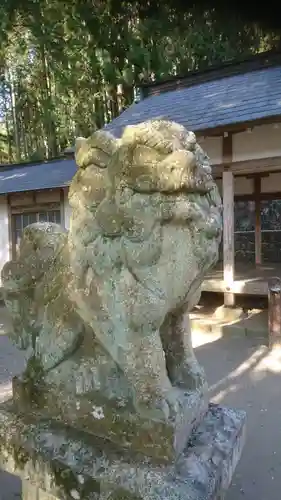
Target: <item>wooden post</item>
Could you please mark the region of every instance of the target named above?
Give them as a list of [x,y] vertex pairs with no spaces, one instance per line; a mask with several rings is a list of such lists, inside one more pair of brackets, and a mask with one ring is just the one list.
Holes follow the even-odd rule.
[[231,307],[235,305],[235,295],[231,292],[234,279],[234,258],[235,254],[234,249],[234,181],[232,171],[224,171],[223,174],[223,273],[225,288],[231,290],[224,294],[224,305]]
[[260,266],[261,262],[261,178],[262,177],[258,176],[254,178],[254,186],[255,208],[255,264]]
[[268,340],[270,348],[281,345],[281,282],[280,278],[272,278],[268,284],[268,333],[269,337]]
[[64,194],[64,190],[62,189],[60,189],[60,208],[61,222],[61,226],[65,228],[65,207]]
[[[222,152],[224,169],[223,176],[223,276],[226,289],[232,290],[234,278],[234,267],[235,263],[234,258],[235,254],[234,245],[234,183],[233,174],[230,170],[226,170],[231,164],[233,159],[232,142],[232,133],[225,132],[223,137]],[[231,307],[235,305],[235,295],[229,291],[224,294],[224,305]]]

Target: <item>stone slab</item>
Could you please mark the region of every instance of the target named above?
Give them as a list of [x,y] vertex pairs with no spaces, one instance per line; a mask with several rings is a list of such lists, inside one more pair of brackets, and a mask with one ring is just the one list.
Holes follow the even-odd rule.
[[210,404],[207,414],[190,439],[184,451],[174,464],[154,465],[149,458],[137,453],[133,454],[125,449],[121,454],[113,444],[87,433],[76,432],[74,429],[52,424],[47,420],[36,421],[28,417],[21,417],[11,410],[10,405],[2,405],[0,412],[0,467],[11,473],[18,475],[25,481],[25,495],[28,495],[28,484],[32,489],[36,485],[36,500],[40,499],[40,491],[59,499],[92,500],[210,500],[222,498],[229,485],[242,451],[245,437],[245,413]]

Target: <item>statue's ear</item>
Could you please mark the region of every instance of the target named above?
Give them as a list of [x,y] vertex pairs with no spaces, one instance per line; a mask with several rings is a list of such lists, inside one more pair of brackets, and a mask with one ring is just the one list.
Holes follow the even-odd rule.
[[85,167],[85,158],[87,158],[87,153],[89,149],[89,147],[87,139],[82,137],[77,137],[75,143],[75,156],[76,162],[79,167]]
[[75,144],[75,149],[76,153],[78,153],[80,149],[85,143],[87,141],[86,138],[82,137],[78,137],[77,139],[76,137]]

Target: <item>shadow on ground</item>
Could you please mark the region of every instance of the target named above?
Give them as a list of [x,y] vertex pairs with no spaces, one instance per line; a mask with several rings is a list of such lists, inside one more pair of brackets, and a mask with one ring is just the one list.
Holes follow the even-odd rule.
[[246,410],[247,414],[247,436],[244,450],[230,489],[227,494],[226,500],[280,500],[281,482],[281,356],[281,350],[270,351],[266,346],[259,343],[253,338],[226,336],[213,341],[206,336],[206,342],[198,345],[195,351],[199,361],[205,368],[210,386],[210,397],[214,402]]
[[[226,500],[280,500],[281,480],[281,351],[269,351],[260,338],[238,334],[229,334],[222,330],[222,336],[193,333],[193,342],[198,360],[205,368],[210,387],[210,397],[214,402],[246,410],[248,419],[246,444],[231,487],[227,494]],[[13,347],[5,335],[0,336],[0,396],[2,400],[10,394],[12,376],[22,371],[25,362],[24,356]],[[0,473],[0,500],[18,500],[20,496],[20,482],[13,476]],[[6,312],[0,309],[0,321],[3,325],[4,331],[7,326]]]

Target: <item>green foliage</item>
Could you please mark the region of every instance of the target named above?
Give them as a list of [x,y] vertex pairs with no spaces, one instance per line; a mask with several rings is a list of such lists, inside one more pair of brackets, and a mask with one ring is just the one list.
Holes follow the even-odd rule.
[[3,0],[0,8],[0,125],[6,139],[0,143],[1,161],[20,161],[39,157],[51,158],[59,155],[65,147],[72,145],[76,136],[89,134],[116,116],[133,101],[133,87],[140,82],[176,74],[181,74],[242,55],[248,55],[274,46],[278,41],[273,33],[265,33],[255,25],[247,25],[234,16],[218,15],[215,10],[202,11],[195,6],[182,13],[159,2],[159,10],[153,16],[142,15],[141,3],[107,0],[97,2],[72,0]]

